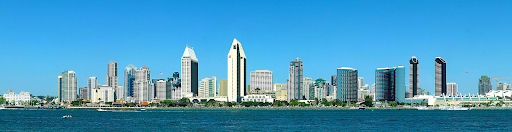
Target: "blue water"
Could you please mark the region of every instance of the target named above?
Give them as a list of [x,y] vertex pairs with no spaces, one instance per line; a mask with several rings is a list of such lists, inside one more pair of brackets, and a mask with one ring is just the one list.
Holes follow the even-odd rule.
[[[150,110],[146,112],[99,112],[95,110],[67,110],[0,110],[0,130],[3,131],[508,131],[512,130],[512,126],[510,122],[512,117],[512,111],[420,111],[408,110],[398,111],[394,110],[370,111],[371,110],[361,111],[356,110],[352,111],[342,110],[338,111],[312,110],[280,110],[270,111],[265,110],[223,111],[176,111]],[[61,119],[65,115],[71,115],[74,117],[67,119]]]

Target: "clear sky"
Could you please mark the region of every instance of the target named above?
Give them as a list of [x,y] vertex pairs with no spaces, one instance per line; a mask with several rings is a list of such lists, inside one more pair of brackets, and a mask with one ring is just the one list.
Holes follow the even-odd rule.
[[[124,68],[131,63],[139,68],[146,65],[150,69],[152,78],[165,78],[180,70],[180,61],[186,45],[193,47],[199,62],[199,79],[215,76],[220,80],[227,78],[227,55],[232,42],[235,37],[241,42],[247,57],[247,71],[262,70],[270,70],[274,72],[274,82],[285,83],[288,76],[289,62],[299,56],[304,61],[304,77],[331,79],[338,67],[351,67],[359,70],[359,76],[365,78],[364,83],[370,85],[374,83],[375,69],[383,67],[406,66],[406,83],[408,87],[409,59],[413,56],[417,56],[419,63],[419,85],[434,94],[434,60],[438,55],[447,61],[447,81],[459,83],[459,92],[477,94],[479,76],[486,75],[493,77],[512,77],[511,55],[512,47],[512,1],[455,0],[447,1],[333,1],[247,1],[128,1],[80,1],[76,0],[58,1],[21,1],[5,0],[0,2],[0,70],[0,93],[5,93],[9,90],[30,92],[35,95],[57,95],[57,77],[65,70],[75,70],[78,80],[78,86],[86,86],[88,76],[98,76],[98,83],[105,84],[107,69],[107,63],[111,60],[118,62],[119,76],[119,84],[124,85]],[[492,80],[494,89],[496,81]]]

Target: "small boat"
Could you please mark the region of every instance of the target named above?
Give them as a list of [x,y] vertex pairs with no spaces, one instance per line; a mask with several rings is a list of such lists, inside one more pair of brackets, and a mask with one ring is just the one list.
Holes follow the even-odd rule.
[[97,111],[107,111],[109,110],[105,110],[100,108],[101,109],[97,109]]
[[437,110],[434,108],[430,108],[423,106],[419,106],[421,107],[415,107],[419,110]]
[[72,116],[70,115],[66,115],[61,118],[72,118]]
[[146,109],[139,109],[142,111],[146,111]]
[[450,106],[448,107],[442,107],[438,108],[441,110],[456,111],[466,111],[470,109],[467,107],[454,106]]

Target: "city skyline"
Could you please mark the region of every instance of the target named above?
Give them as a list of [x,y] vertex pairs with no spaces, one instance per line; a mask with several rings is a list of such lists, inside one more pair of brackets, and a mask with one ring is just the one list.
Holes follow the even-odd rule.
[[[512,26],[506,23],[512,22],[508,16],[512,15],[507,5],[512,4],[493,1],[468,3],[446,2],[446,6],[465,5],[454,9],[439,5],[435,2],[408,3],[411,7],[393,2],[386,3],[344,2],[320,3],[294,2],[296,7],[287,6],[288,2],[276,2],[274,6],[263,9],[251,6],[253,2],[236,2],[240,5],[233,8],[243,11],[239,13],[223,10],[208,13],[208,9],[221,9],[227,7],[226,3],[207,3],[191,8],[196,11],[181,14],[185,19],[179,19],[173,11],[183,10],[188,6],[168,8],[169,3],[153,3],[153,8],[163,10],[159,13],[143,7],[141,11],[124,12],[132,3],[127,2],[109,12],[105,7],[96,5],[91,7],[69,7],[64,3],[50,3],[28,4],[21,2],[5,2],[0,10],[0,16],[11,21],[0,21],[0,25],[5,25],[0,32],[0,51],[2,68],[11,70],[2,71],[0,90],[26,91],[36,95],[56,95],[57,85],[55,79],[63,70],[76,71],[77,87],[86,87],[88,77],[97,77],[98,83],[106,85],[105,63],[111,60],[117,62],[120,68],[133,64],[140,67],[147,66],[151,68],[152,79],[164,79],[176,72],[180,72],[180,57],[186,44],[194,47],[197,57],[202,59],[197,78],[216,76],[219,80],[227,79],[226,53],[232,39],[236,38],[244,42],[244,49],[251,58],[247,60],[247,71],[264,70],[273,71],[274,83],[287,83],[289,61],[299,56],[304,62],[304,77],[327,79],[336,73],[336,68],[347,67],[358,69],[358,75],[365,78],[365,82],[371,85],[375,81],[374,69],[379,67],[408,66],[410,57],[415,56],[422,61],[419,71],[419,87],[434,92],[434,57],[441,57],[447,61],[447,82],[457,82],[460,93],[478,93],[478,80],[483,74],[492,77],[510,77],[512,72],[507,63],[494,65],[479,64],[476,60],[485,60],[491,62],[501,62],[507,58],[499,54],[507,54],[510,48]],[[31,83],[21,83],[18,78],[28,75],[38,78]],[[149,17],[157,20],[141,19],[145,16],[136,14],[155,13]],[[50,20],[59,17],[68,17],[71,19],[54,22]],[[138,20],[118,21],[135,13],[131,18]],[[235,21],[230,21],[226,16],[236,16],[240,18]],[[40,12],[22,12],[29,7]],[[353,49],[345,52],[337,52],[342,47]],[[36,17],[47,12],[55,16]],[[118,71],[118,78],[124,78],[123,71]],[[289,7],[290,11],[278,9],[280,6]],[[19,15],[7,15],[6,12],[19,12]],[[424,14],[425,17],[417,18],[412,14]],[[327,9],[316,12],[307,12],[319,8]],[[145,51],[136,51],[140,46],[145,46]],[[108,18],[115,13],[121,13],[118,17]],[[124,84],[124,79],[119,79],[118,84]],[[337,5],[345,8],[336,8],[328,5]],[[361,9],[356,8],[366,4],[370,4]],[[92,7],[100,8],[90,13]],[[358,16],[367,16],[374,19],[367,19]],[[494,90],[497,85],[491,80]],[[77,8],[69,13],[65,10]],[[207,25],[204,21],[214,21]],[[470,12],[457,12],[470,9]],[[301,7],[310,9],[303,11]],[[51,10],[52,7],[62,7]],[[106,5],[115,4],[106,2]],[[95,16],[102,13],[106,15]],[[161,18],[155,16],[168,16]],[[179,3],[186,5],[191,3]],[[214,18],[207,16],[219,16]]]

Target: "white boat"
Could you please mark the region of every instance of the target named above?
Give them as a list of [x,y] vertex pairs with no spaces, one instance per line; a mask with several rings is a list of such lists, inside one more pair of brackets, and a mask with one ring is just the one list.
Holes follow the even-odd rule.
[[453,106],[448,106],[446,107],[440,107],[440,110],[444,110],[455,111],[466,111],[470,109],[467,107]]
[[0,107],[0,110],[7,109],[4,107]]
[[139,109],[142,111],[146,111],[146,109]]
[[105,110],[100,108],[101,109],[97,109],[97,111],[107,111],[109,110]]
[[61,118],[72,118],[72,116],[70,115],[66,115]]
[[422,106],[424,107],[415,107],[419,110],[434,110],[436,109],[432,109],[427,107]]

